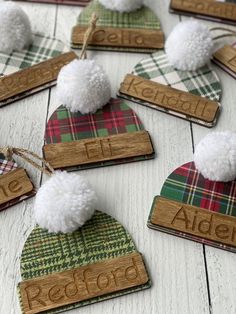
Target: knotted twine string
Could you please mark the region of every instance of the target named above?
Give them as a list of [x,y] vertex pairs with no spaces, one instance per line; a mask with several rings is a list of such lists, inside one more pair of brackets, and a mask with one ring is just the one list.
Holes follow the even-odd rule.
[[93,13],[90,20],[88,29],[87,30],[85,33],[83,43],[82,49],[80,54],[79,59],[86,59],[87,57],[87,55],[86,50],[90,39],[94,32],[96,28],[96,24],[98,19],[97,15],[94,13]]
[[234,31],[234,30],[222,27],[213,27],[215,28],[211,28],[210,31],[211,33],[211,31],[215,31],[219,30],[227,32],[226,34],[219,35],[213,38],[213,40],[216,40],[227,37],[236,37],[236,31]]
[[[6,159],[11,160],[13,159],[13,155],[19,156],[20,157],[24,160],[26,161],[37,169],[44,173],[48,175],[51,175],[56,172],[54,170],[47,161],[36,154],[26,149],[14,147],[7,146],[9,147],[0,147],[0,153],[2,153],[5,157]],[[39,163],[35,162],[32,158],[36,159],[38,162],[42,162],[42,167]]]

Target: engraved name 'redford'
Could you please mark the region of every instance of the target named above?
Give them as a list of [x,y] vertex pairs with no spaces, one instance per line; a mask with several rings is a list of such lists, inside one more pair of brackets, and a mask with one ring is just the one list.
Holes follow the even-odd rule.
[[219,108],[218,103],[202,97],[194,95],[190,93],[181,91],[165,85],[133,75],[128,74],[121,85],[120,92],[121,94],[125,94],[164,108],[179,112],[192,117],[198,118],[204,121],[210,122],[214,121],[216,115]]
[[196,0],[172,0],[171,4],[171,8],[190,12],[199,13],[205,15],[206,15],[225,18],[231,20],[236,20],[236,5],[231,3],[220,2],[216,1]]
[[50,82],[56,80],[58,74],[61,68],[66,64],[71,61],[76,57],[73,52],[69,52],[42,62],[38,64],[11,74],[4,76],[0,78],[0,100],[4,100],[10,97]]
[[148,280],[147,274],[142,260],[142,256],[138,253],[133,253],[128,255],[110,260],[98,263],[80,267],[76,269],[37,278],[20,283],[20,287],[23,305],[25,313],[37,313],[46,309],[50,309],[92,298],[98,296],[140,285],[146,283]]

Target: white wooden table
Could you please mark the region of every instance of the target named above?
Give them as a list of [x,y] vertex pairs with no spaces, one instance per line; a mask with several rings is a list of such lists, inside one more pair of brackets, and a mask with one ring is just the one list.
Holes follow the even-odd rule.
[[[203,136],[214,130],[236,130],[236,98],[235,80],[218,68],[212,65],[220,77],[223,86],[222,113],[217,126],[210,130],[141,106],[131,103],[131,107],[138,113],[146,128],[151,134],[157,154],[155,160],[89,170],[83,172],[99,195],[98,209],[110,214],[120,221],[131,234],[138,248],[145,256],[153,284],[152,289],[88,306],[71,312],[84,314],[94,313],[99,314],[138,313],[169,314],[201,314],[205,313],[224,314],[236,314],[236,255],[169,235],[148,229],[146,223],[154,195],[159,194],[164,180],[172,170],[193,158],[193,148]],[[33,206],[33,198],[1,213],[0,214],[0,314],[20,314],[16,286],[20,279],[20,256],[23,245],[34,225]],[[51,112],[60,105],[55,97],[55,87],[0,109],[0,146],[10,145],[27,148],[41,155],[46,120]],[[59,5],[35,4],[19,2],[29,15],[33,26],[33,30],[53,35],[69,44],[71,29],[82,8]],[[132,70],[133,66],[146,55],[109,52],[89,52],[89,56],[95,59],[102,65],[109,75],[114,97],[124,75]],[[150,0],[149,4],[159,17],[165,34],[168,35],[174,25],[184,18],[168,13],[169,0]],[[40,185],[41,177],[37,170],[26,166],[36,186]],[[216,25],[216,23],[204,22],[210,25]]]

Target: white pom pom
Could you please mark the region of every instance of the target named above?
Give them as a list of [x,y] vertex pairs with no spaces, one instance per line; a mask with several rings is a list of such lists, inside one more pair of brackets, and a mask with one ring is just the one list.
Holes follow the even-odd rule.
[[213,181],[218,181],[227,182],[236,179],[236,133],[227,131],[223,132],[217,132],[208,134],[205,138],[200,141],[196,148],[194,156],[194,160],[196,167],[201,174],[206,178]]
[[108,9],[115,11],[126,12],[130,12],[139,9],[143,4],[143,0],[99,0],[100,3]]
[[36,196],[34,209],[36,221],[41,228],[45,228],[50,232],[59,233],[57,232],[69,233],[73,232],[83,225],[86,221],[90,219],[94,213],[95,209],[96,197],[95,193],[89,186],[83,177],[79,175],[65,172],[58,171],[40,188]]
[[193,20],[187,20],[189,21],[180,22],[173,30],[167,39],[165,45],[165,50],[169,61],[176,69],[183,70],[193,71],[203,66],[208,62],[212,54],[212,49],[214,44],[212,39],[211,34],[207,26],[197,21]]
[[107,76],[101,67],[92,60],[78,60],[76,59],[71,62],[62,68],[58,76],[57,81],[57,94],[58,98],[62,103],[65,106],[72,112],[80,111],[82,114],[93,113],[98,109],[102,107],[109,102],[111,95],[111,90],[109,81]]
[[0,2],[0,26],[1,24],[0,33],[0,51],[10,54],[14,50],[19,51],[23,49],[28,47],[32,42],[32,35],[30,22],[26,13],[22,10],[20,6],[14,3],[10,2]]

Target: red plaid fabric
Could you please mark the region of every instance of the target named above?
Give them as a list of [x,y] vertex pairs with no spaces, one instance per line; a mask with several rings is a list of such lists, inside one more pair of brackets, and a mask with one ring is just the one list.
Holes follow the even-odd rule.
[[13,161],[9,161],[5,159],[3,155],[0,155],[0,175],[3,175],[17,168],[17,164]]

